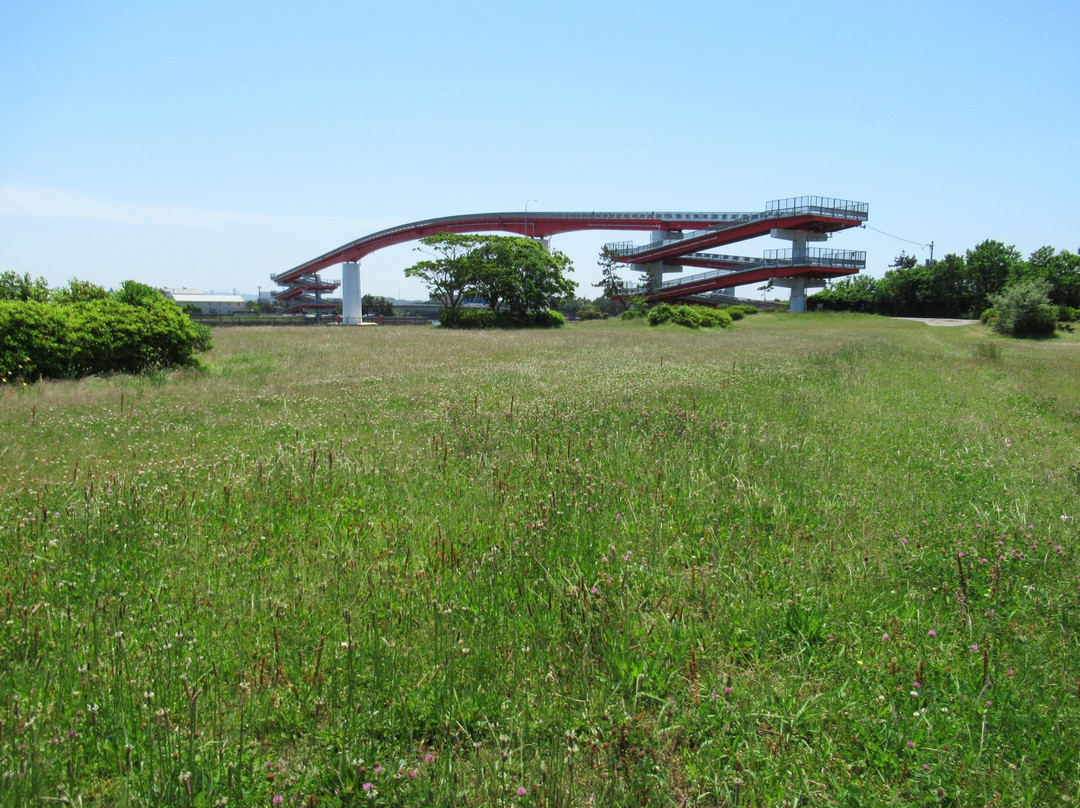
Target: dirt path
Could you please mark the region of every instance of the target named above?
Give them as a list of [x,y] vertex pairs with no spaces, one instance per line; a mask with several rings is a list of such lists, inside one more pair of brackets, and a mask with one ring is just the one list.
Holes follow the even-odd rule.
[[921,322],[931,326],[944,326],[948,327],[955,326],[964,326],[974,324],[979,322],[979,320],[969,319],[941,318],[926,318],[904,317],[892,318],[894,319]]

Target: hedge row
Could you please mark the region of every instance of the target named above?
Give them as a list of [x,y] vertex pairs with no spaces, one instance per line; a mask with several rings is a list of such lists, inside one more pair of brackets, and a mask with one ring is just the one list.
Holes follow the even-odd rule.
[[113,372],[136,373],[172,367],[198,365],[196,353],[210,349],[211,341],[209,328],[193,322],[176,304],[148,286],[129,281],[120,290],[103,298],[64,304],[25,300],[0,300],[0,378],[33,381],[42,378],[72,378]]
[[733,318],[729,311],[705,306],[675,305],[662,303],[649,309],[647,317],[650,325],[659,325],[665,323],[672,323],[695,329],[716,327],[725,328],[733,324]]
[[564,316],[559,312],[551,310],[535,312],[516,318],[504,312],[496,312],[489,309],[458,309],[456,310],[442,310],[440,322],[442,327],[462,329],[517,328],[551,328],[563,326],[566,321]]

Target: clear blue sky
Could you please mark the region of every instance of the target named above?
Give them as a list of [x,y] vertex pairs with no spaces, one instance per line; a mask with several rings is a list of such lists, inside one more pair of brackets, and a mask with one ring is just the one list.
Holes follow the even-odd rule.
[[[504,210],[580,210],[757,211],[770,199],[811,194],[869,202],[871,227],[916,242],[910,245],[869,229],[841,232],[829,246],[868,251],[868,271],[878,277],[901,250],[928,258],[920,245],[934,240],[936,258],[995,238],[1028,253],[1041,246],[1080,248],[1080,53],[1080,6],[1073,0],[910,2],[556,2],[251,2],[8,2],[0,6],[0,268],[44,276],[55,286],[75,277],[111,286],[128,277],[155,285],[252,292],[273,286],[268,277],[374,230],[427,217]],[[419,255],[403,245],[372,255],[361,264],[364,293],[423,297],[424,290],[401,271]],[[581,294],[594,297],[599,248],[625,233],[556,236],[552,245],[573,257]],[[762,239],[737,246],[747,256],[788,243]]]

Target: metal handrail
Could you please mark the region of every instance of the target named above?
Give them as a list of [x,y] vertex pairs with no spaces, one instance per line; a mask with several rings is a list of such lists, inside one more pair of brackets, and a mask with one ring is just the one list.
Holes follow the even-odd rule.
[[[768,267],[797,266],[805,265],[826,268],[835,268],[852,269],[858,271],[865,268],[866,251],[818,250],[807,250],[807,255],[799,258],[785,257],[767,257],[756,261],[752,264],[734,269],[719,269],[666,281],[653,288],[654,291],[692,285],[701,282],[730,275]],[[624,285],[619,288],[625,294],[644,293],[650,291],[648,287],[640,285],[632,287]],[[834,255],[821,255],[828,253],[844,254],[845,258]],[[790,250],[766,251],[769,252],[790,252]],[[813,251],[820,255],[809,255]]]
[[[868,218],[868,203],[864,203],[825,197],[804,196],[766,202],[766,211],[746,215],[731,225],[731,227],[769,219],[783,218],[788,216],[802,214],[812,214],[840,218],[851,218],[863,221]],[[635,246],[633,242],[615,242],[605,246],[623,257],[652,251],[674,243],[701,237],[711,230],[729,228],[710,228],[700,231],[692,231],[681,237]]]

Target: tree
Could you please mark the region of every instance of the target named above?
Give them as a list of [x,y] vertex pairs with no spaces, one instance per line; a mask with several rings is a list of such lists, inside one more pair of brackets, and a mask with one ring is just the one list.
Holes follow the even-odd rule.
[[390,300],[384,297],[367,294],[362,296],[362,309],[365,314],[369,313],[382,316],[393,316],[394,312],[393,305]]
[[1039,249],[1032,253],[1028,261],[1029,273],[1031,277],[1048,281],[1050,285],[1050,299],[1054,304],[1080,308],[1080,254],[1063,250],[1056,254],[1052,247],[1047,246]]
[[628,308],[629,303],[625,296],[623,279],[616,272],[618,253],[610,247],[606,246],[601,249],[598,261],[602,271],[602,280],[593,285],[601,290],[604,296],[610,300],[618,301],[622,309]]
[[421,261],[405,270],[406,277],[418,278],[426,284],[433,298],[439,300],[448,311],[454,312],[459,308],[474,277],[472,252],[481,241],[481,237],[461,234],[442,233],[420,239],[422,245],[435,250],[435,259]]
[[0,300],[48,302],[49,296],[48,282],[43,278],[32,278],[29,273],[21,275],[11,271],[0,272]]
[[970,282],[973,297],[972,312],[977,316],[988,304],[989,297],[1002,291],[1010,278],[1016,276],[1022,259],[1021,255],[1014,247],[1005,245],[1000,241],[986,240],[967,252],[966,257],[967,274]]
[[109,292],[99,285],[90,282],[72,279],[67,286],[58,288],[52,291],[49,298],[50,302],[62,305],[73,303],[86,302],[105,299],[109,296]]
[[424,245],[435,249],[439,255],[433,260],[422,261],[405,270],[408,277],[418,277],[426,283],[433,298],[440,300],[448,312],[455,314],[466,296],[483,298],[492,312],[505,311],[509,320],[523,322],[529,316],[548,309],[558,301],[573,295],[577,284],[565,276],[573,269],[569,258],[560,252],[548,252],[541,243],[531,239],[513,236],[476,236],[444,233],[422,239]]
[[869,276],[860,274],[852,277],[847,277],[830,284],[828,288],[811,296],[807,302],[813,307],[820,303],[824,309],[838,311],[870,312],[875,310],[876,302],[876,280]]
[[1011,336],[1044,336],[1053,333],[1056,325],[1057,308],[1051,304],[1049,299],[1050,283],[1045,280],[1027,279],[1012,285],[999,294],[990,295],[989,300],[998,316],[992,327],[1000,333]]
[[486,236],[473,254],[474,258],[472,288],[478,296],[484,299],[492,310],[497,311],[501,305],[512,320],[523,320],[527,315],[549,309],[558,301],[572,296],[577,285],[564,274],[572,270],[572,263],[566,255],[557,251],[550,252],[537,240],[514,236]]
[[906,252],[901,252],[901,254],[895,258],[890,267],[895,268],[910,269],[916,266],[918,262],[916,256],[912,255],[907,255]]

